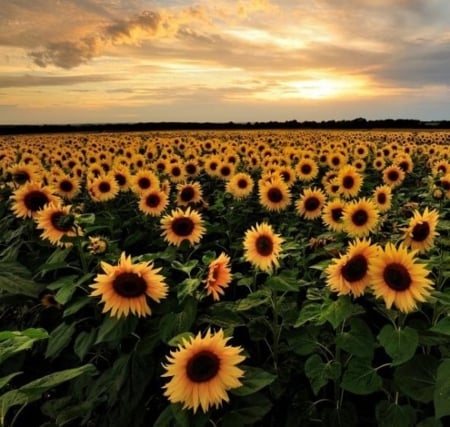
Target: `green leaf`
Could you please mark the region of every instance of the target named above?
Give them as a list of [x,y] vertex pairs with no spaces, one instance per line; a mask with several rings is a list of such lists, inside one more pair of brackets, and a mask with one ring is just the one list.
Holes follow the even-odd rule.
[[417,424],[415,427],[443,427],[441,421],[433,417],[428,417]]
[[229,410],[223,417],[222,422],[222,427],[252,426],[257,426],[259,421],[272,409],[272,402],[262,394],[258,393],[247,398],[243,397],[239,399],[238,406],[236,409]]
[[378,427],[412,427],[416,425],[416,411],[412,406],[408,405],[399,405],[391,402],[385,401],[381,401],[376,407],[376,418],[378,423]]
[[282,271],[279,274],[271,276],[266,280],[265,285],[274,291],[285,292],[298,292],[301,285],[301,282],[297,279],[298,271],[296,270],[288,270]]
[[309,325],[299,329],[294,330],[288,332],[287,336],[287,340],[290,350],[297,354],[301,356],[305,356],[309,355],[315,351],[317,347],[317,340],[319,329],[313,325]]
[[85,401],[75,405],[67,406],[63,408],[58,414],[55,421],[56,421],[57,426],[62,426],[66,424],[79,418],[84,416],[92,410],[96,403],[92,401]]
[[267,303],[270,299],[271,295],[271,291],[269,289],[263,288],[252,293],[237,302],[236,311],[246,311],[251,309],[262,305]]
[[75,340],[74,345],[74,350],[75,354],[79,357],[80,361],[82,361],[93,345],[95,341],[97,330],[94,328],[89,331],[83,331],[79,334]]
[[168,345],[174,347],[179,345],[183,343],[183,340],[190,341],[190,338],[194,337],[194,334],[191,332],[183,332],[170,339],[167,343]]
[[241,316],[233,310],[232,305],[228,303],[219,303],[212,304],[210,308],[207,313],[199,317],[199,323],[206,323],[224,328],[233,328],[238,326],[242,326],[246,323]]
[[313,354],[306,360],[305,365],[305,374],[309,380],[313,391],[316,396],[319,392],[321,388],[327,384],[331,380],[335,380],[339,378],[341,370],[341,366],[339,362],[331,361],[327,363],[324,363],[321,357],[317,354]]
[[309,322],[312,322],[318,325],[322,324],[326,321],[321,319],[322,309],[322,305],[317,303],[306,303],[302,308],[300,312],[299,316],[294,325],[295,329]]
[[67,305],[64,311],[63,316],[65,318],[71,315],[76,313],[82,308],[94,300],[91,297],[87,296],[79,298],[75,298],[73,301],[72,300],[70,305]]
[[179,284],[177,288],[177,293],[178,299],[181,303],[186,297],[193,296],[198,287],[200,286],[202,282],[200,279],[196,278],[186,278]]
[[94,344],[113,341],[118,343],[120,340],[129,334],[134,331],[138,323],[138,319],[133,316],[116,318],[111,316],[106,316],[103,321],[103,322],[98,331],[97,338]]
[[450,415],[450,380],[449,382],[450,374],[450,360],[446,358],[439,366],[437,370],[436,383],[433,396],[434,402],[435,414],[437,418],[439,418]]
[[28,269],[19,263],[17,262],[8,262],[2,261],[0,264],[0,293],[4,292],[15,295],[24,295],[30,297],[37,298],[41,290],[41,287],[31,279],[31,275]]
[[54,358],[58,356],[62,350],[63,350],[68,346],[75,331],[75,323],[70,324],[62,323],[50,333],[49,339],[45,356],[47,358]]
[[34,343],[37,341],[43,340],[48,338],[48,333],[43,329],[30,328],[23,331],[6,331],[0,332],[0,364],[10,357],[22,351],[31,349]]
[[321,317],[330,323],[333,327],[335,329],[345,320],[353,315],[359,314],[365,311],[357,304],[352,303],[351,299],[348,295],[344,295],[339,297],[334,301],[329,300],[324,303],[321,309]]
[[410,327],[400,328],[395,329],[392,325],[388,324],[383,327],[378,336],[378,340],[385,350],[388,355],[392,358],[392,365],[395,366],[403,363],[411,359],[415,353],[419,342],[418,331]]
[[448,336],[450,336],[450,317],[448,316],[447,316],[438,321],[436,325],[435,325],[429,329],[430,331]]
[[189,276],[191,272],[198,264],[198,260],[196,259],[192,259],[184,263],[182,263],[176,260],[172,261],[171,265],[174,269],[182,271]]
[[372,359],[374,351],[374,337],[368,325],[364,320],[357,318],[352,318],[348,320],[349,330],[336,336],[336,346],[341,349],[355,356],[363,358]]
[[366,395],[381,390],[382,384],[382,380],[381,378],[368,360],[363,358],[353,357],[350,361],[347,368],[344,373],[342,379],[341,386],[343,389],[355,394],[362,395]]
[[432,401],[435,387],[437,369],[439,362],[435,357],[428,355],[418,354],[403,365],[396,368],[394,372],[394,382],[398,389],[405,395],[419,402],[427,403]]
[[239,366],[245,372],[243,377],[241,378],[242,386],[238,388],[231,390],[231,394],[238,396],[247,396],[253,394],[257,392],[263,388],[271,384],[278,377],[260,368],[247,366]]
[[0,378],[0,390],[9,384],[12,379],[17,376],[21,374],[22,374],[21,370],[20,372],[15,372],[11,374]]

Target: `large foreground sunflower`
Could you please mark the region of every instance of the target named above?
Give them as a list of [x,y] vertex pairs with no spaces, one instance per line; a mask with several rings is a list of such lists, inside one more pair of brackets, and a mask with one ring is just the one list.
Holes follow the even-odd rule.
[[189,207],[184,211],[179,208],[164,216],[161,220],[161,226],[163,230],[162,234],[165,240],[174,245],[179,246],[184,240],[188,240],[191,245],[198,243],[205,232],[205,228],[203,222],[201,214],[197,211]]
[[407,313],[416,309],[417,302],[425,302],[431,292],[432,286],[432,281],[426,277],[430,273],[423,264],[417,264],[415,256],[416,251],[409,251],[405,246],[401,244],[397,247],[389,242],[384,249],[379,248],[377,256],[373,260],[369,267],[369,273],[371,277],[371,283],[374,295],[378,298],[383,298],[388,309],[394,305],[401,311]]
[[11,207],[14,214],[17,218],[35,217],[38,211],[50,203],[58,204],[61,200],[52,193],[50,188],[47,186],[43,186],[34,182],[29,182],[24,184],[15,191],[11,197],[12,202],[13,202]]
[[412,218],[410,219],[408,227],[403,230],[404,232],[403,239],[405,244],[412,249],[421,252],[425,252],[431,248],[434,243],[434,239],[438,234],[436,231],[436,227],[438,222],[439,214],[436,210],[429,210],[426,207],[422,215],[418,210],[415,210]]
[[165,377],[172,377],[168,383],[163,386],[165,395],[173,403],[183,403],[183,409],[192,409],[194,414],[200,406],[203,412],[207,412],[210,407],[220,407],[223,401],[229,402],[228,390],[240,387],[242,384],[239,379],[244,375],[244,371],[236,366],[246,358],[240,354],[243,348],[226,345],[229,338],[225,338],[222,329],[213,334],[209,329],[204,337],[199,332],[196,337],[191,337],[189,341],[184,338],[176,351],[171,351],[167,359],[168,363],[164,367],[166,372],[161,375]]
[[228,287],[232,279],[231,269],[229,265],[230,261],[230,257],[224,253],[221,253],[217,258],[210,262],[208,269],[208,273],[207,277],[205,281],[205,287],[208,295],[212,295],[214,301],[220,300],[220,296],[224,294],[224,289]]
[[168,287],[163,276],[158,274],[161,268],[156,268],[149,262],[132,263],[131,257],[122,252],[118,265],[114,266],[102,261],[101,266],[106,274],[98,274],[95,279],[96,283],[89,286],[94,289],[89,296],[101,296],[101,302],[105,304],[102,311],[104,313],[111,311],[111,316],[120,318],[122,316],[127,317],[130,312],[141,318],[152,313],[147,301],[147,297],[157,302],[166,297],[168,292]]
[[371,244],[370,240],[365,239],[361,240],[358,239],[351,243],[346,253],[339,258],[333,260],[333,263],[328,266],[326,270],[327,276],[327,284],[331,290],[341,295],[351,294],[357,297],[361,296],[370,282],[369,267],[372,261],[377,254],[377,246]]
[[278,267],[279,265],[278,257],[281,251],[281,245],[284,239],[275,233],[270,225],[263,222],[246,231],[243,244],[244,248],[244,258],[252,264],[264,271],[269,272],[271,271],[273,267]]

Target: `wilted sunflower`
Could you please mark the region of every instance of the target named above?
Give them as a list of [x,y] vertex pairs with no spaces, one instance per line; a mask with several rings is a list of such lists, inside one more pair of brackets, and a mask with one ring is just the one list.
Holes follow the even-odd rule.
[[177,184],[176,191],[177,191],[176,204],[179,206],[187,206],[190,204],[194,204],[199,203],[202,199],[203,191],[202,193],[202,188],[199,182],[193,182],[189,183],[181,183]]
[[50,203],[36,213],[34,218],[37,224],[37,228],[43,230],[41,234],[41,238],[49,240],[53,245],[65,247],[71,246],[71,242],[62,242],[61,239],[66,236],[73,237],[83,234],[82,230],[75,222],[75,216],[71,211],[71,205],[64,206],[56,205]]
[[366,236],[375,229],[378,221],[378,211],[374,203],[370,200],[366,198],[361,198],[361,199],[352,201],[346,204],[343,213],[344,230],[351,236],[356,237],[362,237]]
[[383,298],[388,309],[394,305],[401,311],[407,313],[415,310],[418,302],[423,302],[427,299],[431,292],[433,282],[427,278],[429,272],[424,265],[416,263],[415,255],[416,251],[410,251],[401,243],[397,249],[392,243],[388,243],[384,249],[379,248],[377,256],[373,260],[369,268],[369,273],[371,276],[371,283],[374,295],[378,298]]
[[279,262],[278,258],[282,249],[281,245],[284,239],[273,231],[272,226],[264,222],[253,227],[246,231],[243,244],[244,248],[244,258],[255,266],[266,272],[271,272],[273,267],[279,267]]
[[105,304],[101,313],[111,312],[111,316],[120,318],[122,316],[126,317],[131,313],[141,317],[152,314],[147,301],[147,297],[158,303],[167,296],[168,291],[168,287],[163,276],[158,274],[162,268],[154,268],[151,262],[142,262],[133,264],[131,257],[122,252],[117,267],[102,261],[101,266],[106,274],[96,274],[95,283],[89,286],[94,289],[90,294],[91,297],[101,296],[101,303]]
[[260,180],[258,187],[259,187],[259,201],[262,206],[266,209],[270,211],[280,211],[286,209],[290,203],[290,194],[288,185],[279,177],[272,176],[269,180]]
[[40,209],[44,208],[49,203],[59,204],[60,199],[52,193],[51,188],[34,182],[29,182],[24,184],[16,190],[14,192],[11,197],[12,203],[11,208],[15,216],[19,218],[34,217]]
[[235,199],[239,200],[243,199],[247,197],[253,192],[254,182],[252,178],[248,173],[241,172],[234,175],[227,181],[226,185],[225,190],[232,195]]
[[341,295],[351,294],[356,297],[361,296],[370,282],[369,267],[373,259],[377,254],[377,246],[371,244],[370,240],[363,239],[363,240],[356,239],[354,242],[350,243],[349,247],[346,253],[339,258],[333,260],[333,263],[328,266],[326,270],[327,277],[326,281],[331,290]]
[[201,214],[197,211],[188,207],[185,212],[179,208],[164,216],[161,220],[161,225],[163,232],[164,239],[171,244],[178,246],[186,239],[192,245],[198,243],[201,239],[206,230],[204,226]]
[[299,200],[297,200],[295,205],[297,213],[302,216],[306,219],[311,220],[317,218],[321,216],[322,210],[326,200],[326,196],[324,192],[320,189],[314,188],[306,188],[303,192]]
[[139,198],[138,205],[139,210],[146,215],[153,216],[159,216],[163,213],[169,203],[167,193],[157,188],[155,189],[151,189],[146,192],[142,193]]
[[362,177],[353,165],[345,165],[339,171],[335,181],[340,187],[340,193],[344,198],[348,198],[355,197],[359,192],[363,181]]
[[102,254],[106,252],[109,246],[108,241],[105,237],[99,236],[89,236],[89,244],[87,247],[88,250],[91,254],[98,255]]
[[436,227],[438,222],[439,214],[436,210],[429,210],[426,207],[422,215],[418,210],[414,210],[414,215],[410,220],[407,228],[403,229],[404,233],[403,238],[405,244],[410,248],[419,252],[425,252],[431,248],[434,243],[434,239],[438,234],[436,231]]
[[375,188],[373,194],[372,199],[375,205],[379,212],[385,212],[389,210],[391,206],[392,198],[392,188],[388,185],[382,185]]
[[230,257],[224,253],[221,253],[217,258],[210,262],[208,269],[208,275],[205,281],[205,287],[208,295],[212,295],[214,301],[220,300],[220,296],[224,294],[224,289],[228,287],[232,279],[231,269],[229,265],[230,263]]
[[337,198],[332,200],[331,200],[325,204],[322,210],[322,221],[327,227],[333,231],[342,231],[344,226],[342,219],[344,209],[346,204],[343,200]]
[[396,187],[400,185],[403,181],[405,178],[405,172],[398,165],[394,164],[393,164],[384,169],[382,173],[382,178],[384,183],[392,187]]
[[190,337],[189,341],[183,338],[176,351],[171,351],[167,359],[167,364],[162,366],[167,371],[161,375],[165,377],[172,377],[168,383],[163,386],[165,395],[173,403],[183,403],[183,409],[192,409],[195,414],[200,406],[203,412],[207,412],[210,407],[219,408],[223,401],[229,402],[228,390],[236,388],[242,385],[239,379],[245,374],[237,365],[244,360],[244,356],[240,355],[242,348],[227,345],[229,338],[225,338],[222,329],[213,334],[209,329],[203,338],[200,332],[194,337]]

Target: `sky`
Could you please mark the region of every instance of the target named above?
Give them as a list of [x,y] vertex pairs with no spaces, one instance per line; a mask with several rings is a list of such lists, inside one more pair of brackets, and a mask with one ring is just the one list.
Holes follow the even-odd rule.
[[234,122],[351,120],[360,116],[370,120],[393,118],[432,120],[450,120],[450,0],[237,0],[176,0],[160,1],[138,0],[0,0],[0,124],[42,124],[148,122],[174,121],[185,122]]

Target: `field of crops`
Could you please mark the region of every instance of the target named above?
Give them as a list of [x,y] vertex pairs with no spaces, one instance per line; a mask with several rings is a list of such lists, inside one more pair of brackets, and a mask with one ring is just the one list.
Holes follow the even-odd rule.
[[0,426],[236,426],[444,426],[450,419],[450,132],[424,131],[251,131],[193,131],[130,133],[83,133],[0,137]]

